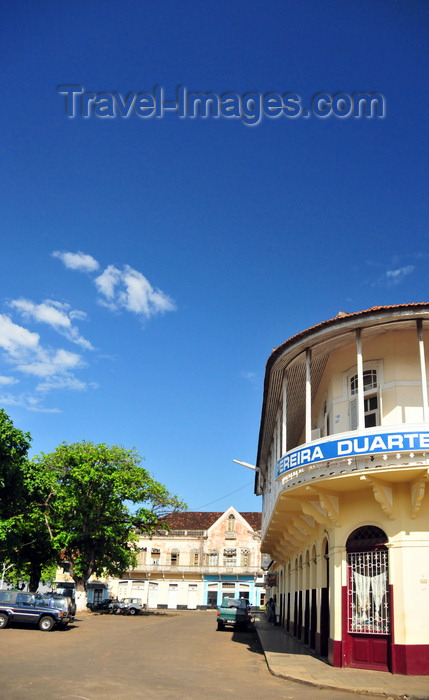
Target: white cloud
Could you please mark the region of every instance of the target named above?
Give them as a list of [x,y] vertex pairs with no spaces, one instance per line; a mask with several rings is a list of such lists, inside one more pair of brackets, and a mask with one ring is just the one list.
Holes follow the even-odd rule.
[[92,344],[82,336],[76,326],[72,325],[72,320],[82,320],[86,318],[86,314],[80,311],[71,309],[70,305],[50,300],[46,300],[40,304],[36,304],[28,299],[20,298],[9,303],[10,307],[18,311],[25,319],[48,324],[61,334],[71,341],[86,349],[93,350]]
[[[6,315],[0,314],[0,346],[4,351],[4,355],[7,362],[14,366],[15,370],[27,376],[40,378],[44,379],[44,384],[36,388],[45,391],[55,388],[81,389],[86,388],[86,384],[77,379],[74,375],[75,370],[83,367],[84,363],[80,355],[61,348],[57,349],[46,348],[41,345],[39,336],[16,324]],[[8,385],[17,382],[13,378],[1,377],[0,385]],[[4,395],[4,401],[10,404],[13,400],[11,395]],[[18,399],[20,405],[29,404],[29,398]]]
[[10,385],[14,384],[18,382],[18,380],[12,377],[4,376],[0,376],[0,386]]
[[0,348],[3,348],[11,357],[16,358],[29,351],[37,351],[39,344],[40,336],[36,333],[31,332],[23,327],[16,324],[6,315],[0,313]]
[[[114,311],[124,309],[148,318],[159,313],[175,310],[176,306],[173,300],[161,290],[153,287],[146,277],[140,272],[127,265],[120,269],[113,265],[109,265],[94,281],[99,294],[99,302],[104,306]],[[80,251],[76,253],[55,251],[51,254],[60,260],[70,269],[79,270],[87,272],[95,272],[99,267],[99,263],[91,256]]]
[[121,283],[121,271],[112,265],[109,265],[100,276],[95,279],[95,284],[100,294],[102,294],[108,302],[112,301],[112,306],[116,309],[116,305],[113,303],[115,295],[115,287]]
[[81,381],[73,376],[56,376],[51,379],[41,382],[37,385],[36,390],[42,392],[46,392],[55,389],[67,389],[75,391],[82,391],[87,389],[87,384]]
[[25,363],[21,363],[17,365],[17,369],[27,374],[31,374],[36,376],[43,377],[53,376],[59,374],[64,374],[83,365],[80,355],[61,349],[51,352],[45,350],[40,348],[36,357]]
[[99,263],[92,256],[79,251],[76,253],[57,251],[53,251],[52,256],[61,260],[68,269],[76,270],[84,272],[95,272],[99,267]]
[[0,394],[0,404],[4,406],[12,406],[21,407],[33,412],[54,413],[58,413],[61,411],[56,408],[46,408],[40,405],[40,399],[32,396],[23,394],[19,395],[15,395],[8,393],[10,394]]
[[95,279],[96,286],[101,297],[100,302],[113,310],[124,309],[131,312],[142,315],[148,318],[158,313],[175,310],[176,306],[173,300],[161,290],[154,288],[143,274],[127,265],[121,270],[110,264],[104,272]]
[[394,283],[398,283],[406,276],[410,274],[414,271],[415,267],[413,265],[409,265],[393,270],[389,270],[385,273],[388,280]]

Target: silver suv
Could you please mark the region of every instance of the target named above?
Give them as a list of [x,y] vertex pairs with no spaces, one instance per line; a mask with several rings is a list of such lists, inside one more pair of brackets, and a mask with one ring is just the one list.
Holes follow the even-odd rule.
[[140,613],[144,607],[140,598],[124,598],[119,601],[118,609],[119,608],[118,612],[125,614],[135,615]]

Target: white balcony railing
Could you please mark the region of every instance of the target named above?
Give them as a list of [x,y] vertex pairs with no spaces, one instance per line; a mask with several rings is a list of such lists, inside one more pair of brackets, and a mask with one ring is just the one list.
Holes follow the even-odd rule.
[[134,572],[156,574],[206,574],[220,575],[221,574],[252,575],[261,574],[261,569],[257,566],[234,566],[230,567],[214,566],[200,566],[172,565],[156,565],[151,564],[147,565],[139,565],[133,569]]

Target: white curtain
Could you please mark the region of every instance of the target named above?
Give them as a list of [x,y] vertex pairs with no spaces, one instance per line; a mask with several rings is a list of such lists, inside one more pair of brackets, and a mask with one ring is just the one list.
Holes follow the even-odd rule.
[[361,615],[367,612],[369,607],[369,596],[370,584],[371,578],[355,571],[353,574],[356,592],[358,600],[359,606],[359,611]]
[[375,610],[375,617],[379,619],[379,612],[382,601],[386,591],[387,575],[388,573],[384,572],[372,577],[371,582],[372,591]]

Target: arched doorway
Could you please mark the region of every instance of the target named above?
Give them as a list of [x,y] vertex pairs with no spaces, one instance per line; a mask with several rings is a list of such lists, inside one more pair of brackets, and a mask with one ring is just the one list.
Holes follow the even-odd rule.
[[346,542],[347,558],[347,591],[343,614],[343,665],[352,667],[386,671],[390,670],[391,625],[390,618],[389,591],[387,536],[380,528],[373,526],[363,526],[353,531]]

